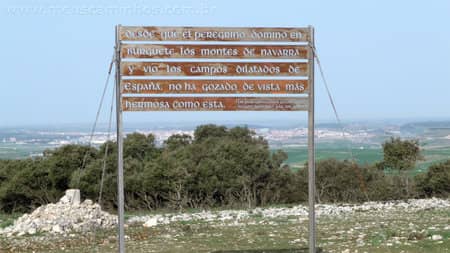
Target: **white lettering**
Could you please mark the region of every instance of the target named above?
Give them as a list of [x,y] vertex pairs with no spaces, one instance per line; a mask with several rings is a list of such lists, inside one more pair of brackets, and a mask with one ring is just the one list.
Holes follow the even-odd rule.
[[295,57],[300,55],[300,53],[298,49],[273,49],[267,48],[269,49],[261,49],[261,56],[284,56]]
[[206,92],[226,92],[237,91],[238,89],[237,85],[235,83],[231,83],[225,82],[227,83],[206,83],[202,85],[202,90]]
[[237,49],[227,48],[203,48],[200,50],[200,54],[203,56],[236,56],[238,55],[238,51]]
[[237,65],[236,68],[236,73],[256,73],[275,74],[280,73],[280,68],[279,66],[259,65],[254,65],[246,64],[244,65]]
[[134,109],[159,109],[169,109],[170,107],[168,102],[166,101],[127,101],[129,100],[125,101],[125,108]]
[[206,31],[202,32],[196,31],[194,34],[194,39],[197,40],[211,40],[215,39],[222,40],[240,40],[246,37],[246,35],[244,32],[234,31]]
[[195,109],[200,107],[200,102],[196,101],[179,101],[175,100],[172,105],[174,109]]
[[206,109],[224,109],[225,107],[221,101],[204,101],[202,105],[203,108]]
[[223,65],[212,65],[208,66],[194,66],[190,67],[190,72],[193,73],[204,73],[210,75],[220,74],[223,73],[227,73],[227,66]]
[[304,84],[298,83],[293,83],[291,84],[287,84],[286,87],[286,91],[304,91],[305,89],[305,88]]
[[125,36],[130,39],[151,39],[155,37],[155,35],[153,31],[142,30],[134,31],[127,30],[125,33]]
[[286,39],[288,36],[287,32],[277,31],[259,32],[254,30],[253,32],[252,30],[251,37],[254,39],[274,40],[279,40]]
[[150,57],[159,56],[170,56],[174,54],[174,50],[163,47],[159,47],[157,48],[153,47],[149,48],[135,47],[130,47],[132,48],[127,48],[127,55],[134,56],[146,56]]
[[139,93],[149,91],[160,91],[162,90],[159,83],[152,82],[148,83],[136,83],[128,82],[124,84],[124,89],[126,92]]

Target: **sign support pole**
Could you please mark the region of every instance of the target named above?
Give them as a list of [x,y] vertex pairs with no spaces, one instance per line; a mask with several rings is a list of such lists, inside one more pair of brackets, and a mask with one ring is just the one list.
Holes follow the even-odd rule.
[[120,39],[119,37],[120,25],[116,25],[115,37],[116,41],[115,50],[116,76],[115,80],[116,96],[116,111],[117,133],[117,187],[118,209],[118,253],[125,253],[124,226],[124,190],[123,167],[123,131],[122,110],[121,106],[122,100],[120,85]]
[[315,138],[315,117],[314,102],[315,101],[314,88],[314,28],[311,26],[309,26],[310,32],[309,50],[310,50],[308,62],[310,68],[309,70],[308,79],[310,83],[309,88],[310,89],[309,96],[308,124],[308,191],[309,213],[309,253],[316,253],[316,228],[315,205]]

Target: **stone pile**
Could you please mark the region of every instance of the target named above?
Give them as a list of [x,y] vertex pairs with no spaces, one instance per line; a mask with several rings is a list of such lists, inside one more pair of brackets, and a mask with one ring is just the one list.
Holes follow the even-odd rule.
[[[195,213],[163,214],[140,216],[136,216],[129,219],[127,223],[141,223],[146,227],[169,224],[173,222],[186,221],[193,221],[216,222],[222,223],[227,222],[231,222],[238,225],[242,222],[251,217],[273,218],[286,218],[295,217],[299,219],[306,219],[308,216],[308,207],[303,205],[292,206],[294,207],[272,208],[257,208],[250,210],[235,210],[213,211],[206,211]],[[412,212],[431,209],[441,209],[450,208],[450,201],[445,199],[429,198],[431,199],[415,199],[395,201],[379,202],[367,202],[360,204],[320,204],[316,205],[316,214],[319,218],[322,217],[351,215],[357,213],[366,212],[376,214],[377,213],[393,211]]]
[[45,232],[55,234],[66,234],[72,232],[86,232],[101,228],[110,228],[116,225],[117,221],[117,217],[101,210],[101,206],[87,199],[80,204],[80,194],[79,190],[72,189],[66,191],[66,194],[55,204],[49,204],[39,207],[30,214],[25,214],[16,220],[12,226],[0,230],[0,234],[11,236],[15,235],[19,236],[27,234],[31,235],[40,232]]

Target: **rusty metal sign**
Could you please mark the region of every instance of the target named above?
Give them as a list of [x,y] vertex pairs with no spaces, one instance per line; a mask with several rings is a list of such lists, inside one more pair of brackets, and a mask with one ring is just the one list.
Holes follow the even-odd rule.
[[184,44],[180,45],[141,44],[123,44],[121,47],[121,57],[124,58],[211,58],[215,59],[228,58],[259,59],[308,59],[308,49],[306,45],[294,46],[278,46],[242,45],[188,45]]
[[161,80],[127,79],[125,80],[121,80],[121,90],[122,94],[192,94],[204,93],[205,94],[234,94],[238,93],[247,94],[302,94],[308,92],[308,80],[188,80],[184,79],[178,80]]
[[123,76],[307,76],[308,70],[308,63],[277,63],[272,62],[266,63],[244,62],[122,62],[120,71]]
[[121,26],[119,29],[119,39],[122,41],[259,41],[282,42],[308,42],[310,37],[310,32],[308,28],[277,28],[273,27],[259,28],[229,27],[226,28],[222,27],[165,27],[143,26]]
[[308,98],[306,97],[291,98],[287,97],[122,97],[122,110],[125,111],[306,111],[308,108]]

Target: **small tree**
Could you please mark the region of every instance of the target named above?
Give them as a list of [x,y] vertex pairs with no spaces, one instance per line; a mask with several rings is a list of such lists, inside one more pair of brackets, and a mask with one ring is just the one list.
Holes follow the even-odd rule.
[[405,193],[404,197],[411,197],[411,188],[413,187],[409,182],[409,176],[406,172],[413,170],[416,166],[416,162],[423,159],[420,148],[418,140],[402,140],[399,138],[395,138],[391,137],[390,140],[386,141],[383,145],[383,160],[377,165],[381,169],[388,169],[395,170],[399,172],[400,182],[404,185]]
[[124,140],[124,157],[129,157],[137,159],[143,161],[147,158],[154,157],[157,151],[155,145],[155,137],[151,134],[147,135],[139,133],[132,133],[128,134]]
[[414,169],[417,161],[423,159],[419,145],[418,140],[402,140],[399,138],[394,138],[392,137],[382,145],[383,149],[383,161],[379,164],[381,168],[385,169],[389,168],[395,170],[404,171]]

